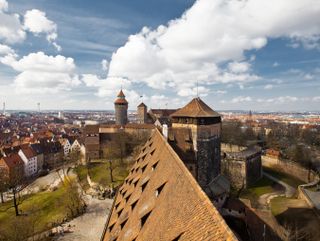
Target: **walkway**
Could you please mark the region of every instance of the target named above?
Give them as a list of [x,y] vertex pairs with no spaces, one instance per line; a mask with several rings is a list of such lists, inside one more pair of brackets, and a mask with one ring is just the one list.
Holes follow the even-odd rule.
[[106,222],[108,215],[112,205],[113,199],[100,200],[93,198],[90,196],[85,196],[87,205],[86,213],[78,217],[63,225],[64,229],[70,231],[70,233],[66,233],[62,236],[61,236],[54,240],[63,241],[99,241],[103,232],[104,226]]
[[275,182],[276,182],[281,185],[285,188],[285,193],[286,197],[291,197],[295,194],[296,190],[297,189],[293,187],[273,176],[264,172],[263,171],[263,175],[268,178]]

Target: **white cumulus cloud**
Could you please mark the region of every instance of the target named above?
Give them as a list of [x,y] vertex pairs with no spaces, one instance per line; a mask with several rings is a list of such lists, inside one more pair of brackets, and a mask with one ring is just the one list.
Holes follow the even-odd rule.
[[10,54],[4,57],[0,58],[0,62],[11,67],[19,73],[14,80],[13,86],[18,93],[56,93],[60,91],[65,91],[70,90],[74,87],[80,85],[80,81],[77,74],[75,72],[76,67],[73,59],[59,55],[55,56],[49,56],[40,51],[36,53],[32,53],[18,60],[15,56]]
[[27,10],[24,16],[24,28],[29,31],[36,35],[42,34],[42,33],[46,34],[46,38],[48,42],[52,43],[55,48],[60,52],[61,48],[56,42],[57,36],[57,25],[52,21],[47,18],[46,13],[41,11],[37,9]]
[[13,54],[16,52],[10,47],[6,45],[0,44],[0,56],[2,55]]
[[109,68],[109,75],[125,75],[134,82],[142,82],[153,88],[158,89],[172,88],[181,94],[191,93],[197,82],[202,86],[218,83],[244,83],[261,79],[256,75],[252,73],[250,59],[246,60],[244,56],[245,51],[259,49],[265,46],[270,38],[287,38],[308,48],[316,47],[319,43],[320,29],[320,2],[316,0],[279,0],[199,0],[179,18],[171,21],[166,25],[161,25],[154,30],[144,27],[139,33],[130,36],[126,44],[118,49],[112,56]]
[[25,39],[26,35],[26,34],[21,24],[19,14],[11,13],[8,12],[8,2],[4,0],[0,0],[0,41],[4,41],[6,43],[11,44],[21,42]]

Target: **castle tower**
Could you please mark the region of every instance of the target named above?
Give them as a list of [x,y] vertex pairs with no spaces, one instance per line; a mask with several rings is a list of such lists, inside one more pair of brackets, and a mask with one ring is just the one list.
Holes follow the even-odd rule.
[[121,89],[117,96],[117,98],[114,103],[115,107],[115,114],[116,124],[122,126],[127,124],[128,120],[127,113],[128,107],[128,103],[122,90],[123,89]]
[[143,124],[145,124],[147,120],[147,106],[142,102],[138,105],[137,109],[138,119],[138,123]]
[[204,189],[214,178],[220,174],[221,159],[220,154],[221,144],[220,140],[221,132],[221,117],[218,113],[214,111],[199,98],[194,98],[191,102],[171,115],[172,119],[172,128],[189,129],[191,133],[192,142],[195,153],[196,169],[194,174],[200,186]]

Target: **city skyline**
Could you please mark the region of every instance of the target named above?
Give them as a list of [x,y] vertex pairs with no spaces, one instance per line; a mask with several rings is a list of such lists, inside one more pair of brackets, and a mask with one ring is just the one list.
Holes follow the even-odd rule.
[[292,111],[319,111],[320,95],[320,3],[314,0],[302,1],[258,1],[216,1],[214,5],[209,0],[190,1],[138,1],[134,4],[129,1],[96,1],[92,5],[85,1],[70,2],[28,1],[17,0],[11,1],[0,0],[0,58],[0,101],[7,104],[7,109],[36,109],[39,101],[43,109],[111,110],[119,88],[123,87],[132,111],[142,99],[149,107],[156,108],[175,107],[184,105],[197,94],[217,110]]

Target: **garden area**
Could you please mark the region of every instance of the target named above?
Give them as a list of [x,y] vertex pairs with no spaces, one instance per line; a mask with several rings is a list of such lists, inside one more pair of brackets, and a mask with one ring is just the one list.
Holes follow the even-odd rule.
[[130,166],[127,162],[120,162],[119,160],[115,160],[111,162],[105,161],[100,161],[92,162],[87,165],[81,165],[76,167],[75,170],[79,178],[81,186],[86,190],[90,187],[87,180],[87,173],[93,182],[98,184],[105,188],[108,187],[116,187],[122,184],[122,183],[127,176],[129,172]]
[[258,205],[258,201],[261,196],[265,194],[283,191],[284,190],[282,186],[274,182],[266,177],[263,177],[253,185],[242,191],[241,190],[240,198],[246,199],[250,199],[251,205],[256,206]]
[[55,190],[51,192],[42,192],[22,197],[19,207],[20,216],[16,216],[12,201],[10,201],[0,204],[0,240],[25,240],[26,238],[38,233],[48,230],[57,225],[79,214],[84,211],[84,203],[79,195],[76,187],[72,181],[66,185],[61,185]]

